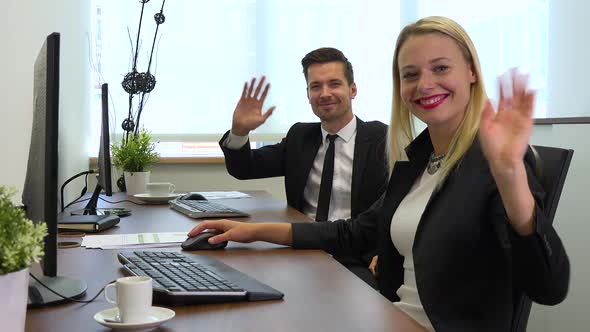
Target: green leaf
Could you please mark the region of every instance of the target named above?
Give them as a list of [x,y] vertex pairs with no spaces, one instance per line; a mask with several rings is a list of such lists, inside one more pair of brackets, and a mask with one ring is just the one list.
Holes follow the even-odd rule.
[[128,172],[141,172],[146,171],[158,161],[160,156],[155,150],[155,143],[153,143],[151,133],[144,128],[141,128],[137,135],[130,135],[126,144],[123,138],[120,144],[114,144],[111,146],[113,166]]
[[0,186],[0,274],[4,274],[20,270],[29,266],[34,262],[38,262],[44,254],[44,244],[43,240],[47,234],[47,225],[43,222],[34,223],[25,217],[23,210],[17,207],[12,204],[11,198],[17,191],[13,188],[8,188],[4,186]]

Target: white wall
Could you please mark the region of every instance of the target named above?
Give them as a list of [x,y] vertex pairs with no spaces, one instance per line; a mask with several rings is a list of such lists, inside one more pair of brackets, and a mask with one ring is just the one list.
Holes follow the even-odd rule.
[[590,59],[590,44],[588,44],[588,35],[590,31],[588,24],[590,20],[590,2],[583,0],[550,0],[549,5],[549,20],[548,95],[548,109],[550,114],[555,117],[590,116],[590,104],[584,101],[588,94],[588,86],[590,82],[590,71],[588,67],[588,59]]
[[590,201],[588,191],[590,187],[590,150],[586,147],[590,139],[590,124],[581,124],[579,125],[563,125],[535,126],[531,142],[533,144],[561,147],[574,149],[574,154],[554,222],[555,227],[561,237],[570,259],[571,267],[571,280],[569,293],[567,299],[560,305],[553,307],[534,305],[529,322],[529,331],[547,332],[552,331],[587,331],[590,324],[588,305],[590,298],[590,267],[587,256],[588,247],[588,234],[590,234],[590,224],[588,216],[588,208]]
[[[590,267],[587,256],[590,228],[588,208],[590,201],[589,189],[590,185],[590,151],[587,146],[590,141],[590,124],[576,125],[535,126],[531,142],[537,144],[571,148],[575,150],[573,158],[555,219],[555,226],[563,241],[570,258],[572,275],[569,294],[565,302],[555,307],[546,307],[534,304],[529,323],[529,331],[547,332],[552,331],[588,331],[590,323],[588,304],[590,300]],[[590,73],[587,63],[590,58],[590,47],[587,42],[590,29],[587,24],[590,19],[590,3],[584,0],[551,0],[549,14],[549,83],[548,108],[554,117],[583,116],[590,116],[590,106],[584,100],[587,95]]]
[[[33,65],[39,50],[48,34],[55,32],[61,32],[60,136],[60,158],[59,183],[63,183],[66,178],[87,168],[86,133],[88,127],[89,93],[89,75],[87,38],[90,10],[89,1],[69,0],[55,1],[5,0],[1,2],[4,15],[0,21],[0,29],[3,33],[3,46],[0,55],[0,72],[3,76],[0,80],[0,153],[2,160],[0,167],[0,184],[14,186],[20,191],[15,201],[19,202],[26,172],[32,117]],[[70,187],[69,197],[76,195]]]

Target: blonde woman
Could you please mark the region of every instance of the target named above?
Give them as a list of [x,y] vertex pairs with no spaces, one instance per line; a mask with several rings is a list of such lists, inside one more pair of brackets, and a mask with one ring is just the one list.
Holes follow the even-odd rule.
[[[511,331],[514,292],[521,292],[540,304],[557,304],[565,298],[569,283],[569,262],[561,241],[543,212],[543,191],[534,175],[534,159],[528,149],[535,93],[526,89],[526,78],[513,70],[509,76],[510,90],[503,85],[496,114],[485,94],[479,60],[472,42],[462,27],[446,17],[427,17],[405,27],[398,36],[393,63],[394,88],[389,148],[392,172],[387,192],[371,209],[352,221],[309,224],[246,224],[225,220],[203,222],[188,233],[194,235],[206,229],[217,229],[224,232],[210,239],[212,243],[229,240],[243,242],[260,240],[289,245],[295,248],[319,248],[335,253],[358,252],[377,241],[380,292],[427,329],[439,331]],[[415,138],[413,127],[413,116],[425,122],[428,128]]]

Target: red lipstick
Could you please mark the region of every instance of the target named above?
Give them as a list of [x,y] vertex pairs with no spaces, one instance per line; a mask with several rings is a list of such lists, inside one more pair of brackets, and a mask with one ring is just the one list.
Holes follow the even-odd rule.
[[441,104],[447,99],[448,95],[449,94],[437,94],[439,95],[434,95],[426,97],[420,98],[414,101],[415,104],[422,108],[427,109],[433,109],[440,105]]

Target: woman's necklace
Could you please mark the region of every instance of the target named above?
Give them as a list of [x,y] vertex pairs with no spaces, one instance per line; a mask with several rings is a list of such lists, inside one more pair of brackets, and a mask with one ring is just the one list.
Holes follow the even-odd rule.
[[433,153],[431,153],[427,167],[427,170],[428,174],[432,175],[436,173],[440,168],[442,166],[442,162],[445,156],[445,154],[439,155],[440,156],[435,156],[433,151]]

